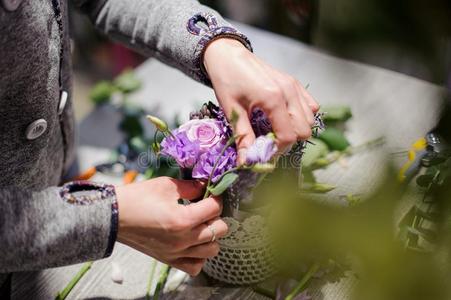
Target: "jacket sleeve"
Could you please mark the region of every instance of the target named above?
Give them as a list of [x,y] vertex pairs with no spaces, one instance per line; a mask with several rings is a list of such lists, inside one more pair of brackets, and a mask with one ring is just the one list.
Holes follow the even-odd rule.
[[117,235],[117,227],[118,213],[114,187],[107,185],[84,182],[73,182],[60,187],[51,187],[39,192],[32,192],[16,188],[3,188],[0,193],[0,273],[34,270],[71,264],[85,261],[99,259],[110,255]]
[[210,84],[208,76],[203,68],[203,51],[210,42],[217,38],[226,36],[240,41],[252,52],[252,46],[247,38],[227,22],[215,11],[200,4],[195,0],[73,0],[80,9],[89,15],[96,27],[115,40],[119,41],[145,55],[154,56],[165,63],[179,69],[193,78],[206,84]]

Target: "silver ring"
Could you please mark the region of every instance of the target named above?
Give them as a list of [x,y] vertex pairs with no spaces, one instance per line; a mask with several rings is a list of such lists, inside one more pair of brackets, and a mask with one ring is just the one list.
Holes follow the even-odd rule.
[[215,228],[211,225],[207,225],[208,229],[211,231],[212,235],[211,241],[209,242],[214,242],[216,239],[216,233]]

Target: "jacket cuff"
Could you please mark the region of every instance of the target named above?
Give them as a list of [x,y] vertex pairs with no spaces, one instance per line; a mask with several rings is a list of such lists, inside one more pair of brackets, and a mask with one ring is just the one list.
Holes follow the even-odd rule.
[[63,185],[60,191],[60,195],[63,200],[70,204],[79,205],[90,205],[96,202],[103,201],[109,201],[111,204],[111,218],[107,246],[103,258],[110,256],[113,250],[117,238],[119,213],[117,200],[114,186],[112,185],[97,183],[86,181],[74,181]]
[[187,25],[187,29],[189,33],[200,37],[195,49],[194,58],[194,65],[196,69],[193,71],[198,74],[200,81],[210,86],[212,85],[203,63],[204,53],[210,43],[220,38],[229,38],[234,39],[242,43],[249,51],[254,52],[251,43],[247,37],[236,29],[230,26],[219,26],[216,17],[210,13],[198,13],[189,19]]

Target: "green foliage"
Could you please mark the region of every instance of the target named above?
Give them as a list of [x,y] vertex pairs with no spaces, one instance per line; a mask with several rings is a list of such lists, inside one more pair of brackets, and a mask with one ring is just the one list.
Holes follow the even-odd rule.
[[331,127],[332,128],[328,128],[319,134],[318,139],[319,139],[326,143],[329,148],[329,149],[334,150],[343,151],[347,149],[350,145],[350,144],[344,135],[341,131],[335,128]]
[[141,87],[141,82],[136,77],[133,71],[131,70],[126,70],[120,74],[113,82],[113,83],[117,89],[124,93],[130,93],[137,90]]
[[139,79],[137,79],[133,71],[129,70],[124,70],[117,78],[112,81],[101,81],[94,86],[90,93],[90,98],[92,102],[96,105],[106,103],[110,101],[113,94],[118,92],[125,95],[137,90],[141,87],[141,83]]
[[96,104],[100,104],[108,102],[115,91],[115,87],[110,82],[106,81],[101,81],[94,86],[90,93],[90,100]]
[[220,195],[238,179],[238,175],[235,173],[228,173],[221,177],[220,181],[213,186],[208,187],[208,189],[210,193],[216,196]]
[[348,106],[326,106],[321,108],[322,111],[326,112],[323,117],[323,120],[326,124],[331,125],[331,123],[338,122],[344,122],[351,118],[352,116],[351,108]]
[[307,168],[311,166],[319,159],[329,153],[329,149],[326,143],[321,140],[314,138],[312,138],[306,147],[305,152],[302,157],[302,161],[301,162],[303,167],[307,167]]

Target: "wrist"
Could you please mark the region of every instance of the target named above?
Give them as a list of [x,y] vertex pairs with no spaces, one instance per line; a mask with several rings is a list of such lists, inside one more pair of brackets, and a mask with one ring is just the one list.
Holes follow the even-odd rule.
[[238,53],[249,52],[249,51],[243,44],[243,43],[236,39],[229,37],[218,37],[218,38],[210,42],[205,49],[203,55],[203,65],[208,75],[211,71],[211,66],[219,59],[224,59],[224,57],[229,56],[234,53]]

